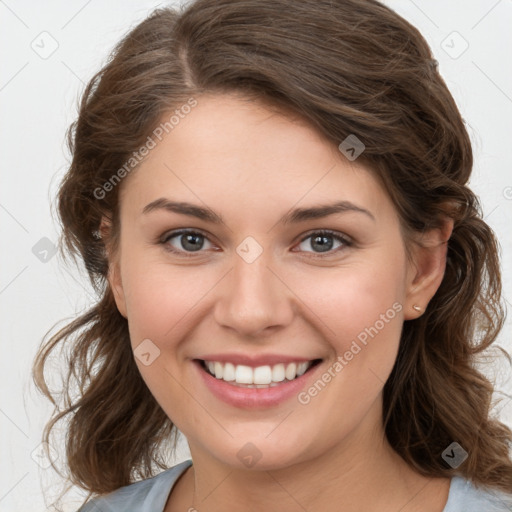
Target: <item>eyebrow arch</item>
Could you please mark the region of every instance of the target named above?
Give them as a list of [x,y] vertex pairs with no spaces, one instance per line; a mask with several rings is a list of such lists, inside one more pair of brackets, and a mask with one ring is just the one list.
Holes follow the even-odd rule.
[[159,198],[145,206],[142,211],[144,215],[156,210],[163,210],[196,217],[196,218],[216,224],[224,223],[222,217],[211,210],[186,202],[178,202],[163,198]]
[[349,212],[356,212],[365,214],[374,221],[376,220],[373,214],[369,211],[349,201],[341,201],[331,204],[305,208],[300,208],[294,209],[289,212],[279,221],[284,224],[301,222],[312,219],[317,219],[338,213]]
[[[303,208],[293,209],[283,216],[279,223],[286,224],[302,222],[308,220],[323,218],[337,213],[350,212],[356,212],[364,214],[375,221],[375,218],[371,212],[348,201],[340,201],[332,204]],[[205,208],[186,202],[180,202],[174,201],[164,198],[159,198],[145,206],[142,211],[143,214],[147,214],[153,211],[162,210],[192,216],[211,223],[218,224],[224,223],[222,216],[221,216],[209,209]]]

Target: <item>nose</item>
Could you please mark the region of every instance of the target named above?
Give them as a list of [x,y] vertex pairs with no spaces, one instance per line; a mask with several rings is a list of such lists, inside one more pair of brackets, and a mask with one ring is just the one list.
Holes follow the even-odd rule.
[[262,255],[250,264],[237,254],[233,256],[233,268],[223,281],[223,285],[219,291],[221,295],[216,302],[215,313],[215,318],[219,326],[233,330],[240,336],[252,338],[264,336],[290,324],[292,320],[294,296],[282,277],[272,268],[272,264],[266,256],[264,251]]

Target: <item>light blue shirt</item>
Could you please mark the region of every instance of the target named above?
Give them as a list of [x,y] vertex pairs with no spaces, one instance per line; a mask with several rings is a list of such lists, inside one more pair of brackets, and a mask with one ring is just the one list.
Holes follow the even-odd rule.
[[[176,481],[192,463],[191,459],[187,460],[161,473],[156,476],[121,488],[108,495],[94,499],[81,508],[78,512],[163,512],[168,498]],[[512,512],[512,494],[505,494],[498,491],[477,488],[469,481],[457,476],[452,478],[447,502],[443,512]]]

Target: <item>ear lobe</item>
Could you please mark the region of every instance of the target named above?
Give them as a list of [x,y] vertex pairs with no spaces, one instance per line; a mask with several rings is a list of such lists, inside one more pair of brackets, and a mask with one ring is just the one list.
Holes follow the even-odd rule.
[[449,239],[453,229],[453,219],[446,218],[442,227],[430,230],[422,234],[414,243],[412,251],[412,260],[409,269],[404,320],[416,319],[425,311],[429,302],[437,291],[444,277]]
[[123,317],[127,318],[127,313],[126,304],[120,269],[120,264],[118,255],[118,251],[113,251],[110,242],[111,222],[103,215],[100,225],[99,231],[104,242],[107,256],[109,269],[108,272],[107,279],[112,290],[117,307],[120,313]]

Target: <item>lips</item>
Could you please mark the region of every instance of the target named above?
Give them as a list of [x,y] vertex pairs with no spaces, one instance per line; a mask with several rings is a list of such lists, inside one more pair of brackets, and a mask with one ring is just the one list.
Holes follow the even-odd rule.
[[[213,395],[222,401],[234,407],[248,409],[263,409],[276,406],[289,400],[293,400],[307,384],[321,371],[323,359],[305,359],[274,356],[262,356],[252,359],[245,356],[227,356],[217,355],[193,360],[199,379]],[[261,364],[261,361],[266,362],[272,361],[272,364]],[[285,362],[279,362],[280,359],[289,359]],[[269,382],[265,384],[258,384],[254,382]],[[240,364],[240,360],[244,362],[250,364]],[[293,379],[287,379],[287,375]]]

